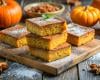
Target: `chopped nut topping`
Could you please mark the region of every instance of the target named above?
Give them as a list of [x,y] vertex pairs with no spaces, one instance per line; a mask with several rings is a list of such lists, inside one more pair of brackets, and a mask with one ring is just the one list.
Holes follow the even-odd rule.
[[0,73],[4,71],[4,70],[8,68],[8,64],[5,62],[0,62]]

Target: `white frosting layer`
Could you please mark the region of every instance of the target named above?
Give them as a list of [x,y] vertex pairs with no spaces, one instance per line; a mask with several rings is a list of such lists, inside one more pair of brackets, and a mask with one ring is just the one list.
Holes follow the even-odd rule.
[[73,24],[69,24],[68,27],[67,31],[72,34],[77,36],[81,36],[88,32],[90,29],[90,28],[85,27],[72,23]]
[[44,26],[50,24],[62,22],[62,21],[58,19],[53,17],[48,19],[44,19],[43,17],[39,17],[37,18],[33,18],[28,20],[40,26]]
[[8,31],[8,34],[13,35],[19,36],[20,35],[25,32],[26,32],[26,28],[19,28],[21,29],[11,30],[13,31]]
[[27,27],[19,26],[21,25],[17,25],[13,27],[11,27],[1,31],[3,33],[7,35],[9,35],[16,38],[22,37],[28,34],[29,34],[29,33],[26,28]]

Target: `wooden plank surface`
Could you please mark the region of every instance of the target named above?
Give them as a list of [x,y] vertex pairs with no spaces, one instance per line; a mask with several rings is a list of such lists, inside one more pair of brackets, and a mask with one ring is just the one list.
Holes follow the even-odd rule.
[[78,79],[77,66],[71,68],[70,69],[63,73],[57,76],[50,76],[52,75],[43,74],[43,80],[78,80]]
[[94,39],[94,40],[82,46],[78,47],[72,47],[72,54],[69,56],[62,59],[57,60],[52,62],[45,62],[33,57],[29,54],[29,50],[27,46],[22,48],[10,49],[0,49],[0,56],[11,60],[16,61],[19,63],[24,64],[28,66],[33,67],[48,73],[55,75],[57,75],[61,73],[67,69],[80,62],[86,59],[95,54],[96,54],[97,51],[100,51],[100,40]]
[[[99,54],[97,54],[92,57],[91,57],[88,59],[78,64],[78,71],[79,75],[78,75],[80,80],[100,80],[100,75],[95,75],[92,73],[90,71],[89,65],[93,63],[98,64],[100,65],[100,52],[97,53]],[[100,36],[96,36],[97,39],[100,39]]]
[[3,72],[0,76],[0,80],[42,80],[42,72],[33,68],[28,68],[28,67],[18,63],[10,62],[9,63],[9,68]]
[[80,63],[79,65],[78,63],[79,73],[79,79],[82,80],[100,80],[100,75],[95,75],[92,73],[90,71],[89,65],[93,63],[98,64],[100,65],[100,53],[98,53],[98,54],[92,57],[85,61]]

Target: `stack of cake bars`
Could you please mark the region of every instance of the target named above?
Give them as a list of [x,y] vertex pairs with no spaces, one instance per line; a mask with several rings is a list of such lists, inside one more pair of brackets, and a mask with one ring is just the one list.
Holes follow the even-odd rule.
[[67,40],[67,32],[66,34],[67,25],[65,20],[58,18],[53,18],[45,19],[42,17],[36,17],[38,18],[27,19],[26,22],[27,30],[31,33],[27,35],[27,42],[30,48],[31,54],[36,57],[41,58],[43,60],[48,62],[56,60],[67,56],[70,55],[71,51],[71,45],[66,42]]
[[[42,17],[36,17],[38,18],[34,18],[28,19],[26,21],[26,25],[27,27],[19,25],[16,25],[14,26],[0,31],[0,41],[1,41],[10,45],[14,47],[21,47],[27,45],[28,45],[32,55],[36,57],[38,57],[46,61],[51,62],[49,61],[54,61],[58,59],[60,59],[69,55],[70,55],[71,51],[71,44],[76,46],[80,46],[84,44],[85,44],[93,39],[94,39],[95,34],[95,30],[91,28],[78,25],[79,24],[72,23],[68,25],[67,26],[66,21],[60,18],[53,18],[45,19]],[[70,44],[67,43],[68,41]]]

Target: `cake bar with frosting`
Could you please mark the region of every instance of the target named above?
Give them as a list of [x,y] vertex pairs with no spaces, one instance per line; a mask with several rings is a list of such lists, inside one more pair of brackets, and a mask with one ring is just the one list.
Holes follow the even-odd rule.
[[94,40],[95,30],[94,29],[87,27],[81,26],[77,24],[72,23],[68,25],[67,33],[68,35],[67,41],[72,44],[78,46],[79,46],[88,42],[92,40],[93,38]]
[[60,18],[56,18],[54,17],[47,19],[42,18],[44,17],[36,17],[38,18],[34,18],[28,19],[26,20],[26,24],[28,31],[39,36],[45,36],[54,35],[55,34],[64,32],[66,29],[66,25],[67,27],[66,21]]
[[15,47],[20,47],[26,45],[27,45],[26,34],[27,36],[30,32],[27,31],[26,27],[25,27],[21,25],[16,25],[14,26],[0,31],[0,41],[1,41]]

